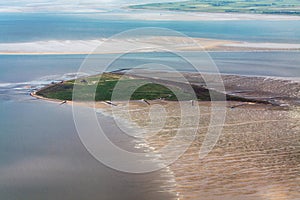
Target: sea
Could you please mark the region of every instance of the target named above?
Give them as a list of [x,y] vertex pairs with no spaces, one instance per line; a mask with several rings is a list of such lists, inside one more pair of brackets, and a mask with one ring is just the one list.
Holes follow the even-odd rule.
[[[66,200],[121,199],[125,200],[140,199],[177,199],[176,192],[171,192],[173,186],[168,179],[172,179],[172,175],[165,170],[143,174],[129,174],[112,169],[99,162],[91,156],[80,141],[73,119],[71,106],[37,100],[28,94],[52,82],[71,79],[77,76],[77,72],[87,55],[0,55],[0,199],[7,200],[28,199],[32,200],[49,199]],[[56,14],[34,13],[29,14],[11,13],[0,13],[0,43],[12,43],[57,40],[88,40],[112,36],[126,30],[145,27],[156,27],[172,29],[183,33],[191,37],[212,38],[256,42],[300,43],[300,21],[198,21],[194,22],[182,21],[158,21],[132,20],[99,15],[71,14]],[[208,52],[218,68],[220,73],[250,76],[265,76],[283,79],[288,78],[300,78],[300,51],[248,52]],[[177,57],[172,54],[155,52],[156,53],[139,53],[131,54],[119,59],[110,69],[117,70],[123,68],[130,68],[134,65],[157,62],[174,67],[177,71],[193,71],[193,69],[184,68],[177,63]],[[114,123],[113,119],[100,114],[99,119],[111,134],[117,134],[121,132]],[[97,63],[116,56],[115,55],[93,55]],[[135,145],[127,141],[129,149]]]

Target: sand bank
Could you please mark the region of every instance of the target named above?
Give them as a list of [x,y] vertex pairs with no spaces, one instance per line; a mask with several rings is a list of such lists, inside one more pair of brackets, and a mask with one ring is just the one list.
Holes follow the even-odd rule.
[[[172,191],[179,194],[180,199],[217,199],[245,199],[250,200],[254,199],[263,200],[267,195],[271,199],[275,199],[279,196],[284,196],[285,199],[295,199],[299,198],[299,184],[295,184],[299,173],[299,161],[297,158],[299,155],[299,135],[300,131],[299,116],[299,110],[284,111],[271,109],[263,105],[247,105],[231,109],[232,106],[239,103],[229,102],[227,110],[226,119],[220,138],[212,151],[202,160],[199,159],[199,151],[210,126],[211,108],[208,102],[199,102],[200,113],[191,113],[191,117],[199,114],[201,118],[195,141],[191,145],[184,155],[171,165],[170,169],[174,175],[176,183]],[[167,111],[167,120],[164,128],[155,135],[146,138],[146,144],[155,152],[169,143],[177,132],[180,120],[180,107],[177,102],[156,102]],[[151,122],[149,115],[149,107],[143,105],[137,106],[136,104],[129,108],[131,118],[125,120],[130,120],[142,127]],[[181,148],[175,146],[171,151],[176,151]]]
[[256,14],[229,13],[204,13],[206,12],[200,13],[172,11],[161,11],[143,10],[145,11],[137,10],[129,10],[128,12],[112,13],[103,13],[112,16],[120,17],[128,19],[141,20],[146,20],[169,21],[215,21],[238,20],[272,20],[276,21],[280,20],[300,20],[300,16],[278,15]]
[[161,51],[164,49],[175,51],[243,51],[276,50],[300,50],[300,44],[274,43],[255,43],[235,41],[210,39],[206,38],[190,38],[170,36],[148,36],[148,37],[117,39],[112,39],[102,38],[95,40],[64,40],[60,41],[56,40],[48,41],[42,41],[19,43],[0,43],[0,54],[5,55],[48,55],[71,54],[114,54],[126,52],[134,47],[136,50],[133,52],[146,52]]

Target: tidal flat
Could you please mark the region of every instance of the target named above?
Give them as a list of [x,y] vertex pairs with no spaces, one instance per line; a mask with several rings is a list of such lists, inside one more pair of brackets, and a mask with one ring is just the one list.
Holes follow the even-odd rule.
[[[110,104],[104,101],[92,102],[73,102],[73,106],[84,106],[93,107],[95,111],[123,122],[138,131],[144,129],[148,130],[142,139],[136,141],[135,148],[144,150],[146,154],[150,151],[157,155],[155,162],[164,163],[168,155],[162,155],[161,149],[170,144],[173,139],[181,141],[169,149],[174,153],[181,150],[181,144],[185,145],[185,138],[177,137],[179,131],[188,132],[195,129],[195,137],[185,152],[174,162],[165,168],[173,180],[165,179],[169,186],[163,190],[175,195],[180,199],[210,199],[214,200],[223,199],[244,199],[248,200],[281,199],[287,199],[296,200],[300,198],[299,193],[300,186],[299,181],[300,158],[299,137],[300,132],[299,81],[255,77],[251,77],[228,75],[222,75],[227,92],[244,98],[259,99],[270,103],[239,101],[214,102],[206,101],[169,101],[162,99],[150,100],[146,103],[140,100],[122,101],[115,101]],[[201,148],[209,134],[209,130],[217,127],[222,129],[213,147],[204,158],[199,158]],[[219,123],[212,120],[213,116],[219,114],[211,111],[225,111],[225,123]],[[199,74],[185,73],[191,83],[195,79],[199,80]],[[190,111],[188,115],[183,116],[182,103],[189,105]],[[176,78],[170,73],[162,73],[166,76]],[[214,75],[208,75],[210,81],[214,81]],[[195,127],[194,121],[200,119]]]
[[[200,115],[199,127],[196,133],[196,137],[187,150],[179,159],[169,166],[170,170],[174,176],[175,182],[174,186],[170,188],[171,192],[178,194],[180,199],[244,199],[248,200],[281,199],[291,199],[295,200],[300,198],[299,193],[300,186],[299,181],[300,152],[299,143],[300,123],[299,125],[300,113],[299,106],[290,110],[280,110],[276,109],[272,106],[260,105],[245,105],[233,108],[241,103],[237,102],[227,102],[226,107],[226,119],[224,124],[211,124],[211,106],[210,102],[199,102],[200,113],[190,113],[190,119]],[[166,122],[163,128],[154,135],[148,137],[144,140],[145,144],[138,144],[138,146],[146,146],[154,152],[159,153],[161,148],[169,144],[176,135],[182,119],[179,102],[151,101],[151,106],[155,105],[162,106],[166,112]],[[152,122],[149,113],[151,107],[141,102],[131,102],[129,106],[130,118],[126,115],[122,109],[128,108],[123,102],[118,102],[119,112],[111,112],[111,107],[98,102],[95,106],[103,112],[115,117],[120,117],[143,128],[147,126]],[[199,152],[204,140],[208,133],[208,127],[223,126],[222,132],[217,142],[211,152],[204,159],[199,159]],[[171,151],[175,151],[181,148],[175,146]],[[186,126],[182,129],[188,129],[193,127]]]

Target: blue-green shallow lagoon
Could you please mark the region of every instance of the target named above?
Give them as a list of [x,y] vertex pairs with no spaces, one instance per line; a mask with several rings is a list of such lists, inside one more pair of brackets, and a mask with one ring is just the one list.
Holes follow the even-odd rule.
[[2,14],[0,16],[0,42],[22,42],[46,40],[77,40],[94,39],[108,37],[126,30],[130,29],[148,27],[154,27],[167,28],[179,31],[191,37],[198,37],[224,39],[248,41],[298,43],[300,42],[300,21],[262,21],[258,20],[248,21],[163,21],[153,21],[131,20],[115,17],[111,17],[108,15],[96,15],[54,14]]

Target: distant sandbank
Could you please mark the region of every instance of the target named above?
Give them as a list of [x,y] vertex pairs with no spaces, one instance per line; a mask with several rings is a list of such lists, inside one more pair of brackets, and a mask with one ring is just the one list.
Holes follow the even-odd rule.
[[0,55],[43,55],[78,54],[111,54],[127,52],[127,50],[133,47],[136,48],[135,52],[149,52],[158,51],[165,49],[176,51],[255,51],[294,50],[300,50],[300,44],[278,43],[257,43],[225,40],[221,40],[206,38],[190,38],[170,36],[148,36],[148,37],[116,39],[103,38],[92,40],[58,40],[40,41],[17,43],[0,43]]
[[129,19],[144,20],[170,21],[221,21],[244,20],[269,20],[273,21],[292,20],[300,20],[300,16],[282,15],[260,14],[254,14],[232,13],[218,13],[200,12],[202,13],[175,11],[167,11],[163,10],[159,11],[147,10],[137,10],[131,9],[127,12],[113,13],[103,13],[104,15],[107,14]]

